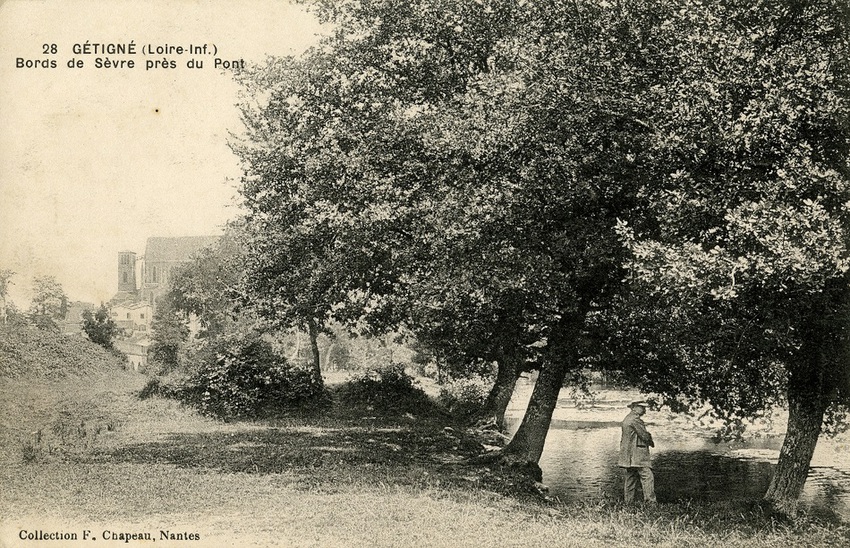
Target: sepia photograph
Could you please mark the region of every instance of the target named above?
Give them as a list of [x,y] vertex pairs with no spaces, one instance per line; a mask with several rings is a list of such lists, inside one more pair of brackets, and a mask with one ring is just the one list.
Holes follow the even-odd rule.
[[850,545],[850,4],[841,0],[0,0],[0,547],[158,546],[163,547],[753,547]]

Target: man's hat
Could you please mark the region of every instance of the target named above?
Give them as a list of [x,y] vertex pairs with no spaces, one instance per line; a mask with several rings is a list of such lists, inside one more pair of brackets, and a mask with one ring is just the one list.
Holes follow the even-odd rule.
[[639,406],[645,408],[645,409],[649,407],[649,406],[648,402],[644,401],[636,401],[631,403],[626,407],[631,408],[633,408],[637,406]]

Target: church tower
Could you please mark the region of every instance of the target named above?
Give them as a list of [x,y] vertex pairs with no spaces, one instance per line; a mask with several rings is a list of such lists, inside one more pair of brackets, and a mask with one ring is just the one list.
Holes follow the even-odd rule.
[[119,277],[118,289],[119,293],[123,292],[132,293],[136,293],[136,254],[133,252],[126,251],[119,253],[119,266],[118,273]]

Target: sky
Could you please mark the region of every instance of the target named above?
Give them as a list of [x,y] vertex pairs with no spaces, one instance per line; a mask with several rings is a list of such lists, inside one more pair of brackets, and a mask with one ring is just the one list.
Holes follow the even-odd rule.
[[[297,54],[316,42],[322,28],[303,8],[274,0],[239,0],[224,2],[189,0],[132,1],[112,0],[7,0],[0,5],[0,268],[15,271],[8,296],[20,309],[28,306],[33,275],[55,275],[70,299],[98,303],[110,299],[118,289],[118,252],[128,250],[143,254],[147,237],[221,234],[224,223],[237,215],[235,187],[241,174],[239,162],[227,145],[230,134],[242,131],[236,103],[239,89],[230,72],[213,66],[216,55],[142,55],[143,47],[206,45],[221,59],[261,62],[268,55]],[[74,44],[135,44],[136,55],[74,54]],[[97,59],[134,60],[134,68],[95,67]],[[146,68],[146,62],[163,59],[177,62],[175,69]],[[203,59],[203,69],[187,69],[186,63],[192,58]],[[17,66],[55,60],[56,68]],[[84,61],[84,68],[67,68],[71,59]]]

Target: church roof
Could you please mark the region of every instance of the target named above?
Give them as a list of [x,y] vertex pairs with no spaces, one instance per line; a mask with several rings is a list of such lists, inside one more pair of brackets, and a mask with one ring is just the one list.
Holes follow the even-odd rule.
[[187,261],[195,254],[202,249],[214,245],[219,240],[220,236],[194,236],[190,237],[151,237],[147,239],[145,258],[146,263],[161,262],[180,262]]
[[151,304],[146,301],[130,301],[128,302],[120,302],[113,305],[113,308],[122,308],[128,310],[134,310],[142,308],[150,308]]

